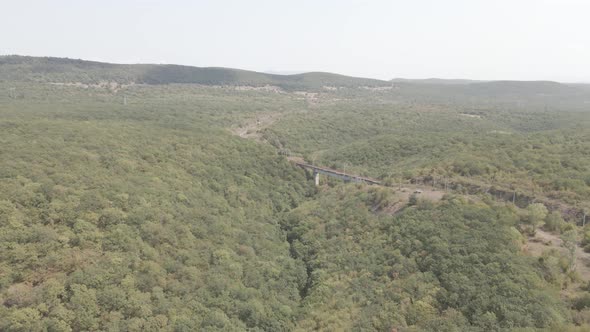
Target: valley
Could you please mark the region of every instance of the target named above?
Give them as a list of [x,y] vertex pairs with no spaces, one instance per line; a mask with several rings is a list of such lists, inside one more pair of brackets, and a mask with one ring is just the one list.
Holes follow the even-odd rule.
[[[381,81],[321,73],[281,76],[229,69],[155,65],[115,65],[77,60],[8,56],[0,58],[0,114],[0,331],[103,331],[245,331],[373,330],[384,331],[582,331],[590,327],[589,275],[590,229],[583,217],[590,211],[590,88],[553,82]],[[345,182],[322,174],[317,187],[312,174],[289,160],[379,181],[380,186]]]

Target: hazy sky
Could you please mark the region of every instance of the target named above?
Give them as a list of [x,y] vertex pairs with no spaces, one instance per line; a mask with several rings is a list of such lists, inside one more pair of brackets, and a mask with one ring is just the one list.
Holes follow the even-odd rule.
[[162,0],[45,0],[2,1],[0,13],[0,54],[13,54],[78,58],[121,63],[170,63],[201,66],[220,66],[265,71],[328,71],[351,75],[388,79],[396,77],[417,78],[437,77],[448,78],[590,81],[590,0],[364,0],[292,0],[218,0],[214,1]]

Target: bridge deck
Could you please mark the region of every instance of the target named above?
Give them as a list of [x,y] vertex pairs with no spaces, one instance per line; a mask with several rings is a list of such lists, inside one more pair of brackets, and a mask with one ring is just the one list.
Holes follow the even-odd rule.
[[345,173],[341,171],[333,169],[317,166],[312,165],[298,161],[294,160],[290,160],[291,162],[300,167],[307,169],[311,169],[325,174],[347,179],[355,181],[361,181],[372,184],[381,184],[381,182],[375,179],[370,178],[352,174]]

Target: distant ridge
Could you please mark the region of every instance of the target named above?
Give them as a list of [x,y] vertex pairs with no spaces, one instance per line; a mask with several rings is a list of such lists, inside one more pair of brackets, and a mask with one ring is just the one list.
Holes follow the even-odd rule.
[[486,93],[492,92],[496,94],[501,94],[526,95],[531,93],[542,94],[557,94],[573,92],[578,90],[574,85],[564,84],[552,81],[509,81],[495,81],[474,83],[469,85],[470,90],[474,92]]
[[438,78],[416,79],[394,78],[389,82],[400,83],[404,83],[425,84],[429,84],[452,85],[456,85],[476,83],[485,82],[489,81],[472,80],[466,79],[444,79]]
[[291,75],[278,75],[237,69],[214,67],[195,67],[179,65],[157,64],[114,64],[66,58],[20,56],[16,55],[0,56],[0,80],[9,81],[62,82],[60,83],[77,82],[88,84],[92,84],[104,81],[112,81],[124,84],[134,83],[143,84],[164,84],[183,83],[209,85],[235,85],[262,86],[269,85],[278,86],[285,89],[317,89],[326,86],[349,87],[368,86],[372,87],[391,86],[391,82],[374,79],[360,78],[322,72],[313,72]]
[[260,87],[270,85],[286,90],[322,90],[326,87],[343,87],[347,88],[368,87],[395,87],[402,89],[405,93],[438,96],[483,95],[491,97],[504,96],[512,97],[517,96],[566,95],[579,94],[580,90],[586,91],[590,90],[590,85],[576,84],[565,84],[548,81],[483,81],[463,79],[442,79],[438,78],[418,79],[410,79],[396,78],[389,81],[375,79],[354,77],[324,72],[313,72],[285,75],[218,67],[199,67],[165,64],[116,64],[67,58],[22,56],[18,55],[0,56],[0,81],[19,81],[30,82],[98,84],[106,82],[115,82],[121,84],[194,84],[214,86],[249,86]]

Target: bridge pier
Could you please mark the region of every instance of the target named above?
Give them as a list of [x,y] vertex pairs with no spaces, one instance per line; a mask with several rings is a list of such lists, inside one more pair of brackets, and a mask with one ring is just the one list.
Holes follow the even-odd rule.
[[314,181],[316,186],[319,186],[319,172],[316,170],[314,170],[313,173]]

